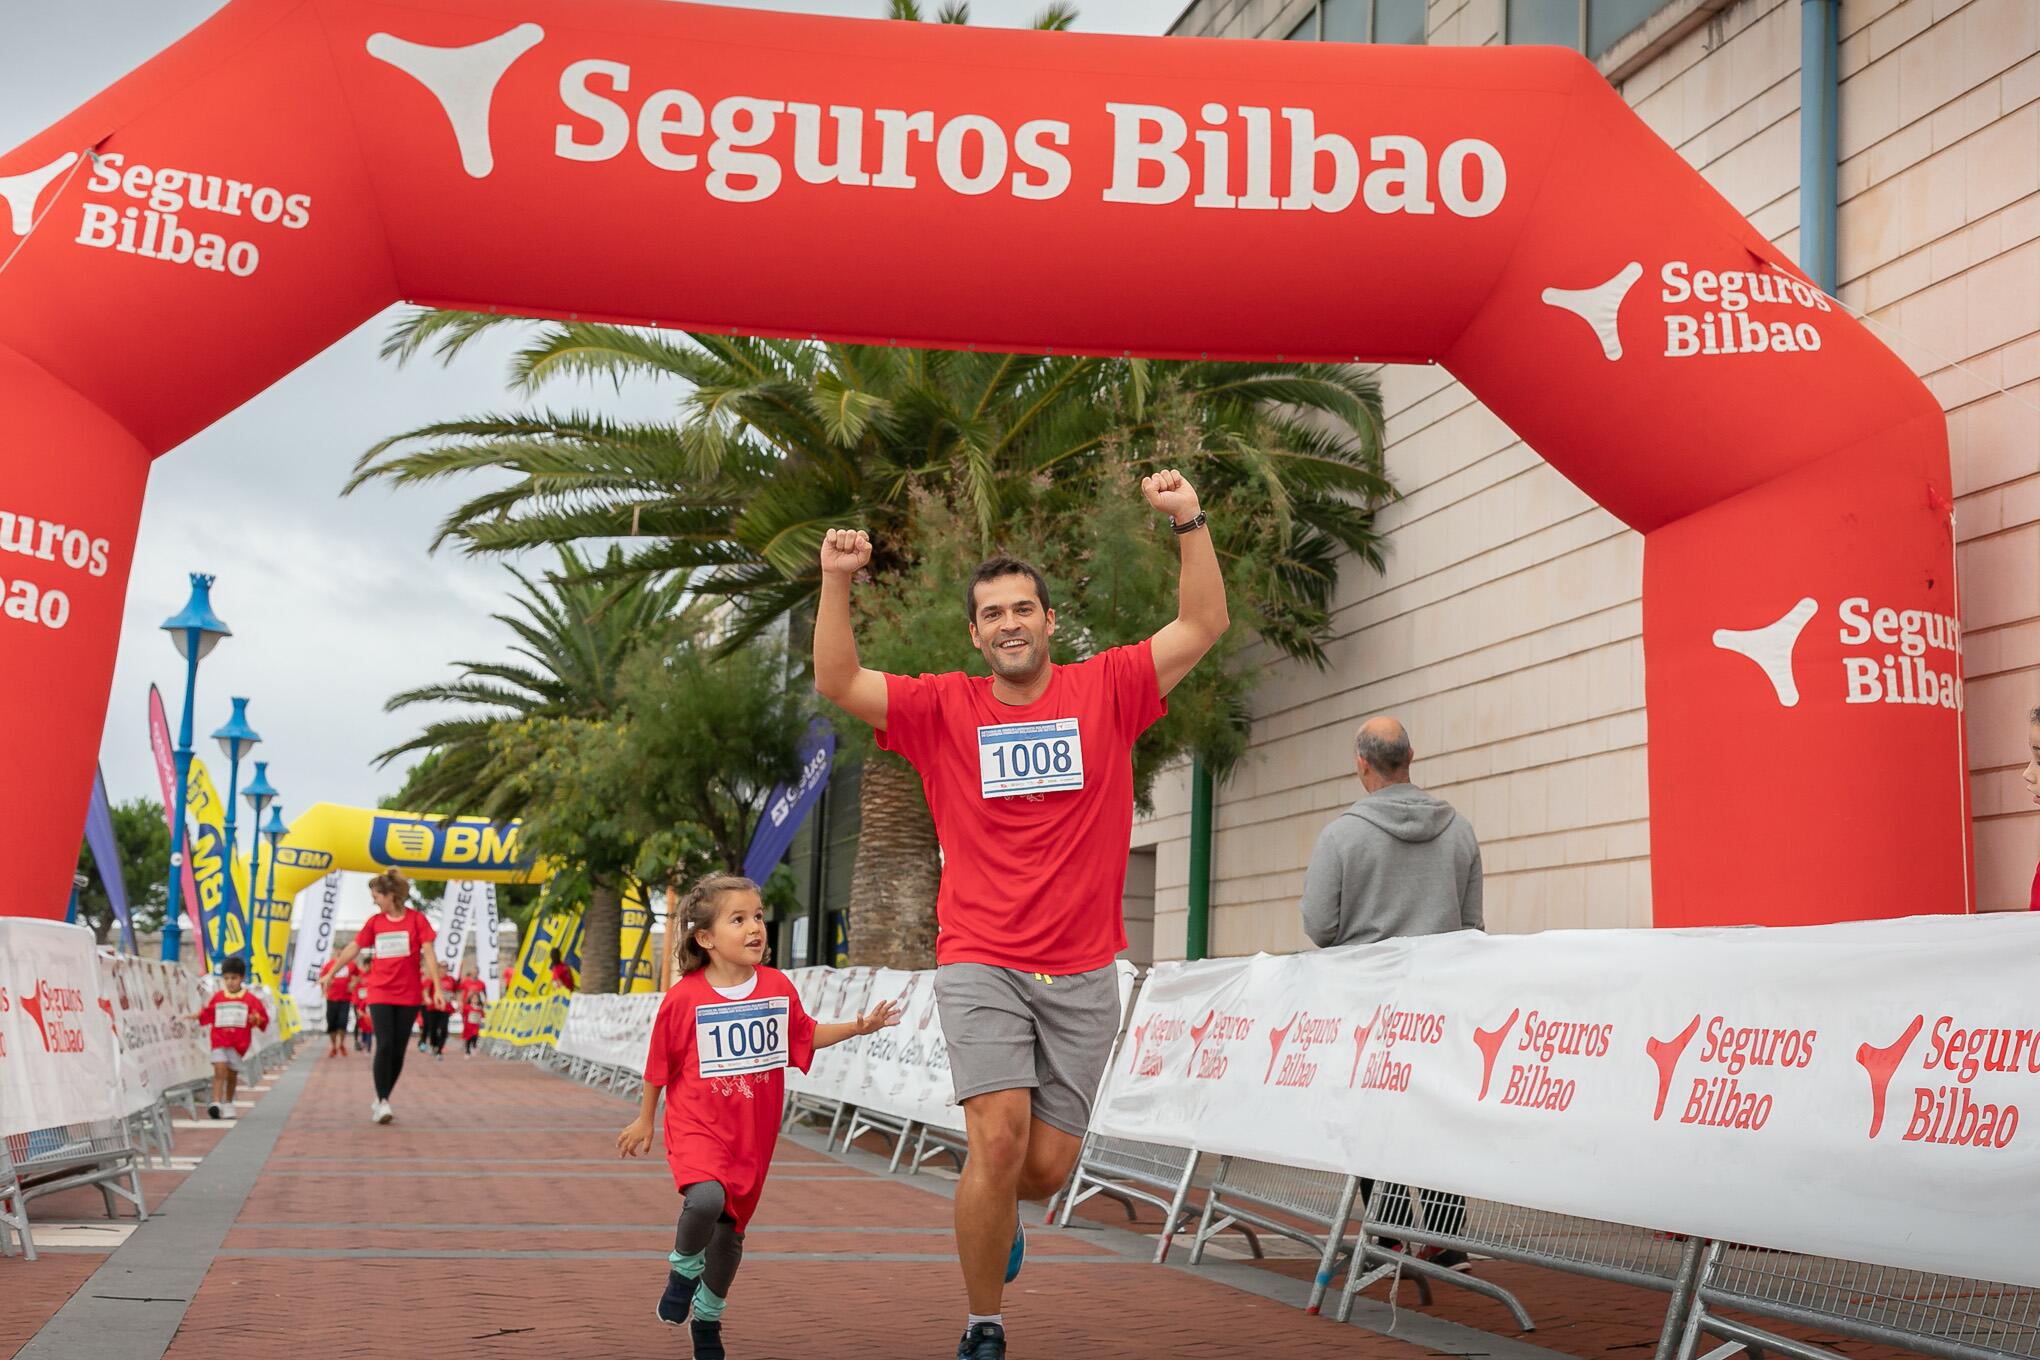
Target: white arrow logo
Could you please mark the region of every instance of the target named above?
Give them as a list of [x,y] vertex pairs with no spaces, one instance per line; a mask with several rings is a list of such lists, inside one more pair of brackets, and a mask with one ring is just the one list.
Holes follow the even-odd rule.
[[1804,628],[1818,611],[1818,602],[1806,596],[1774,623],[1758,629],[1746,630],[1717,629],[1711,637],[1715,647],[1744,655],[1759,666],[1772,683],[1781,706],[1789,708],[1798,705],[1799,696],[1793,671],[1793,652]]
[[1627,294],[1642,275],[1641,263],[1632,261],[1605,283],[1592,288],[1569,290],[1547,287],[1541,294],[1542,301],[1549,305],[1578,315],[1591,327],[1601,343],[1605,357],[1611,361],[1620,360],[1623,352],[1618,329],[1619,310]]
[[541,26],[528,22],[490,39],[463,47],[446,48],[421,45],[380,31],[366,40],[368,54],[411,75],[438,99],[453,129],[464,169],[471,178],[485,178],[493,171],[493,153],[489,133],[490,108],[496,87],[513,62],[545,38]]
[[10,212],[10,223],[14,236],[26,237],[34,224],[36,203],[45,188],[58,176],[70,168],[78,159],[77,152],[67,152],[56,160],[39,169],[8,177],[0,177],[0,198],[6,199]]

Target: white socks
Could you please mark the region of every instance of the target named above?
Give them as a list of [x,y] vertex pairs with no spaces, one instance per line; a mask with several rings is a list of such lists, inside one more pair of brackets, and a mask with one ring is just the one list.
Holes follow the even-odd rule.
[[990,1315],[981,1315],[971,1314],[967,1315],[967,1332],[970,1328],[983,1324],[991,1324],[1003,1326],[1003,1313]]

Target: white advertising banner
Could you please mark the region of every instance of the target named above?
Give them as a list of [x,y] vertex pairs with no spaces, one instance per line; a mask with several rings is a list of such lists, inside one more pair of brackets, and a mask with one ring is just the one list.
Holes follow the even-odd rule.
[[114,1116],[119,1074],[112,1009],[101,996],[93,933],[87,928],[30,918],[0,917],[0,1136]]
[[299,893],[294,913],[298,938],[289,984],[301,1016],[321,1018],[313,1023],[322,1026],[325,1000],[320,974],[331,955],[342,882],[341,872],[335,870],[315,885]]
[[120,1103],[117,1113],[125,1115],[149,1105],[171,1088],[212,1075],[205,1027],[194,1018],[208,995],[207,980],[174,964],[105,952],[96,955],[101,996],[112,1004],[110,1014],[117,1032]]
[[645,1066],[652,1029],[663,995],[655,993],[608,995],[576,993],[572,997],[555,1047],[559,1052],[642,1073]]
[[492,883],[483,883],[477,904],[476,919],[477,946],[476,951],[479,974],[486,987],[486,998],[490,1003],[500,999],[503,989],[500,958],[499,922],[496,899],[496,886]]
[[475,924],[483,885],[468,879],[447,882],[438,921],[435,952],[442,971],[450,977],[457,979],[469,936]]
[[1528,937],[1461,934],[1304,954],[1157,966],[1145,985],[1092,1127],[1105,1134],[1393,1180],[1557,1212],[1878,1264],[2039,1286],[2040,1131],[2025,1112],[2040,1112],[2040,921],[2022,913],[1980,918],[1934,917],[1804,928],[1549,932]]
[[[800,974],[812,980],[813,998],[802,992],[803,1005],[818,1024],[854,1019],[867,1005],[873,990],[874,969],[861,966],[840,969],[818,968],[796,970],[796,990],[800,991]],[[807,1074],[791,1068],[787,1074],[788,1091],[834,1100],[849,1099],[846,1093],[860,1081],[859,1058],[866,1039],[858,1038],[817,1052]]]

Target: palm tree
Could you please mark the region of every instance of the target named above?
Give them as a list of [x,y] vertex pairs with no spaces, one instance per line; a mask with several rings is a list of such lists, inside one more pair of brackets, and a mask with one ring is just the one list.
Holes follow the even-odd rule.
[[650,574],[601,581],[596,573],[621,567],[621,555],[613,548],[599,565],[563,543],[558,546],[558,570],[539,584],[515,567],[508,568],[520,588],[512,594],[513,612],[491,615],[515,635],[511,661],[457,661],[459,678],[400,692],[385,702],[386,713],[428,703],[461,705],[460,713],[431,720],[418,735],[374,757],[379,768],[410,752],[431,752],[437,757],[416,767],[403,792],[422,806],[462,814],[513,816],[516,809],[503,806],[489,777],[494,736],[503,721],[563,717],[602,718],[615,713],[623,663],[641,641],[676,612],[683,582]]
[[[398,693],[386,701],[386,712],[427,704],[456,704],[461,711],[429,721],[417,736],[378,755],[379,766],[417,750],[429,753],[408,777],[403,794],[421,808],[507,819],[522,814],[519,772],[501,758],[503,733],[517,723],[604,720],[617,714],[625,685],[624,664],[646,640],[665,628],[679,606],[683,581],[654,574],[599,580],[593,573],[620,568],[621,556],[614,548],[597,564],[564,543],[558,547],[558,570],[538,583],[514,567],[513,611],[492,616],[515,635],[511,661],[459,661],[459,678]],[[614,987],[621,914],[620,865],[580,864],[589,884],[584,981],[590,990],[607,991]]]
[[[1380,394],[1371,374],[1348,365],[1241,365],[904,350],[711,335],[680,336],[583,323],[540,323],[454,312],[419,312],[398,323],[383,351],[401,362],[430,348],[447,360],[482,331],[509,323],[536,327],[512,363],[512,387],[528,395],[565,376],[679,385],[676,423],[626,423],[575,410],[504,413],[430,425],[385,439],[363,456],[349,489],[371,480],[416,484],[485,469],[512,475],[449,513],[435,541],[486,554],[592,539],[621,540],[588,583],[680,579],[728,603],[733,644],[807,611],[819,587],[816,552],[825,528],[850,522],[871,528],[878,550],[862,601],[879,616],[934,548],[927,527],[937,516],[958,522],[981,551],[1008,537],[1030,543],[1096,513],[1100,484],[1137,464],[1189,466],[1211,506],[1229,497],[1251,512],[1228,517],[1218,541],[1232,567],[1235,615],[1276,652],[1321,662],[1332,592],[1345,553],[1380,564],[1372,508],[1393,494],[1380,469]],[[874,751],[861,782],[862,829],[851,911],[857,957],[907,963],[927,957],[938,868],[934,832],[912,770]],[[946,669],[956,664],[955,634],[900,628],[868,662],[890,669]]]

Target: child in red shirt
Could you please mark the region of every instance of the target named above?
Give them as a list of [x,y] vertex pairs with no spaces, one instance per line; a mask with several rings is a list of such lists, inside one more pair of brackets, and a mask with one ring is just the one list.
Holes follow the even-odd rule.
[[344,1056],[347,1050],[347,1040],[357,983],[365,970],[359,970],[351,963],[333,971],[326,979],[323,990],[326,1001],[327,1032],[329,1040],[329,1057]]
[[476,993],[463,991],[462,995],[463,1043],[465,1057],[471,1059],[482,1032],[484,1009],[480,998]]
[[806,1070],[816,1050],[900,1022],[898,1003],[883,1003],[854,1021],[818,1025],[806,1014],[789,978],[764,964],[766,920],[756,883],[733,875],[711,875],[695,885],[679,909],[676,949],[679,978],[660,1006],[649,1049],[640,1115],[616,1140],[624,1158],[650,1150],[661,1087],[667,1094],[664,1129],[667,1159],[683,1202],[658,1318],[676,1327],[690,1318],[695,1360],[726,1360],[719,1323],[741,1254],[744,1231],[757,1206],[777,1140],[788,1064]]
[[211,1060],[213,1065],[212,1099],[208,1107],[209,1118],[221,1120],[223,1103],[230,1117],[243,1060],[251,1045],[253,1030],[269,1028],[269,1015],[261,999],[245,989],[246,962],[238,957],[227,957],[222,966],[222,987],[204,1005],[194,1019],[210,1027]]

